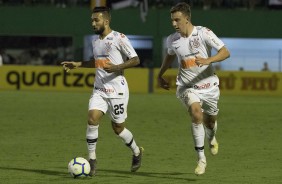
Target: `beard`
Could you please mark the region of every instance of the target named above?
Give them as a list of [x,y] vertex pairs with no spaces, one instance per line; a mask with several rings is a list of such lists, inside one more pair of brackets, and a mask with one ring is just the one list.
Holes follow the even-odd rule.
[[105,27],[103,26],[99,29],[94,29],[94,33],[97,34],[101,35],[104,31],[105,29]]

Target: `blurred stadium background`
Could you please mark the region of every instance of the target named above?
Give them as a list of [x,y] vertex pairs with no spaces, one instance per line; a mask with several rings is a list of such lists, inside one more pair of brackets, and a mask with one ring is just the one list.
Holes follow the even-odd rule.
[[[92,57],[90,40],[93,33],[90,21],[91,9],[96,6],[106,5],[112,7],[112,28],[129,36],[141,59],[141,63],[136,69],[139,76],[145,79],[141,81],[134,80],[130,82],[132,92],[150,93],[164,92],[157,87],[154,75],[161,64],[166,47],[165,39],[173,30],[170,21],[169,7],[179,1],[175,0],[157,0],[153,1],[137,0],[108,1],[104,0],[41,0],[0,0],[0,66],[0,89],[19,89],[15,83],[21,83],[22,89],[52,89],[56,90],[64,88],[84,91],[92,87],[83,82],[79,86],[70,87],[62,81],[66,78],[76,78],[72,75],[63,77],[63,70],[52,85],[46,74],[42,74],[47,68],[50,76],[59,71],[58,64],[64,60],[88,60]],[[187,0],[192,6],[192,22],[196,25],[201,25],[210,28],[224,41],[231,52],[231,56],[227,61],[215,64],[219,76],[223,79],[221,87],[223,94],[237,93],[256,94],[282,94],[281,86],[282,56],[282,28],[279,24],[282,14],[280,1],[274,0]],[[174,87],[176,62],[171,68],[171,75],[167,76]],[[90,85],[92,78],[88,72],[80,70],[87,79]],[[30,81],[28,86],[24,80],[23,74],[30,77],[36,82]],[[136,72],[128,71],[129,78],[135,78],[130,76]],[[41,69],[42,65],[48,67]],[[32,72],[36,74],[34,78]]]

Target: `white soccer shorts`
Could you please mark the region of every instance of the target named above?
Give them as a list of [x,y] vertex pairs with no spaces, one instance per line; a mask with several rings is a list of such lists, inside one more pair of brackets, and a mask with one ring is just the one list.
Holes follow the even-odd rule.
[[179,86],[178,85],[176,94],[178,99],[183,103],[188,110],[192,103],[199,102],[201,105],[203,112],[209,115],[217,115],[219,110],[217,106],[220,94],[220,91],[218,86],[217,85],[210,87],[210,90],[204,90],[192,88],[188,88],[183,86]]
[[103,112],[105,114],[108,112],[112,121],[116,123],[124,123],[127,117],[127,108],[129,96],[127,94],[125,98],[105,98],[100,95],[99,94],[94,92],[89,100],[89,105],[88,110],[99,110]]

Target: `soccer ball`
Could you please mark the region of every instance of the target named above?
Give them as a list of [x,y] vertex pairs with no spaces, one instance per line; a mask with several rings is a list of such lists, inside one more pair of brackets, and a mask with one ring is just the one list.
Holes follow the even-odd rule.
[[76,178],[81,177],[85,177],[89,175],[90,171],[90,166],[89,162],[85,159],[81,157],[76,157],[70,161],[68,165],[68,171],[72,177]]

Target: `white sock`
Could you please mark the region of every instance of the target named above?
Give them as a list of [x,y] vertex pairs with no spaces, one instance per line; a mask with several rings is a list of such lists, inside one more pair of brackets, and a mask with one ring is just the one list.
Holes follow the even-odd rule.
[[130,147],[130,148],[135,156],[138,156],[140,152],[139,148],[136,143],[134,139],[133,140],[133,136],[132,134],[128,129],[124,128],[124,129],[119,135],[128,147]]
[[97,126],[87,124],[89,125],[87,125],[86,138],[88,151],[89,157],[89,159],[96,159],[96,153],[95,153],[97,141],[98,139],[98,131],[99,125]]
[[205,131],[208,141],[209,139],[210,144],[214,138],[216,134],[217,128],[217,121],[215,121],[214,128],[212,129],[210,129],[205,126]]
[[198,159],[202,159],[206,160],[206,158],[204,152],[204,145],[205,135],[205,131],[202,123],[200,124],[192,123],[192,128],[191,126],[193,138],[194,140],[195,150],[196,150],[198,155]]

